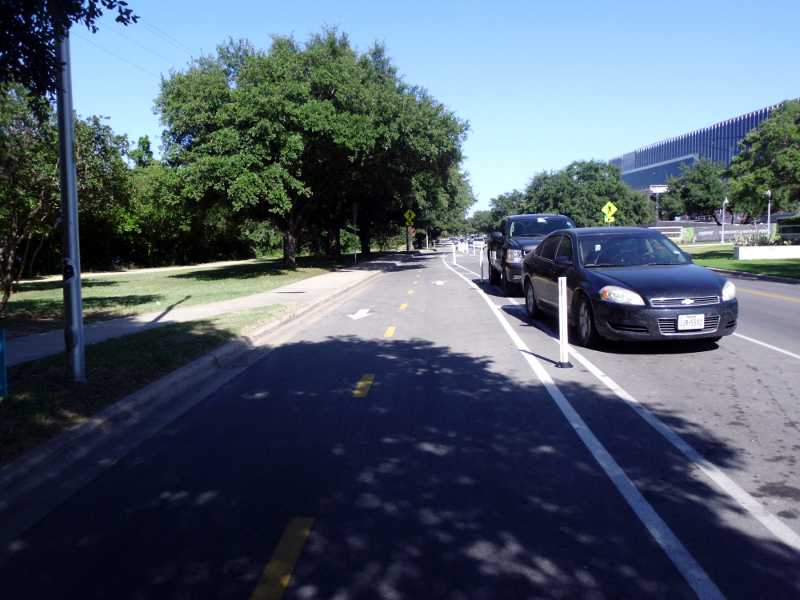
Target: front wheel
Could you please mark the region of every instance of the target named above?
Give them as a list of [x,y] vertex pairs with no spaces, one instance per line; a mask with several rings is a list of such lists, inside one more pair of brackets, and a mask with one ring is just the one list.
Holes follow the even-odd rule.
[[575,325],[576,343],[583,347],[591,347],[596,345],[599,340],[599,336],[595,326],[591,306],[586,296],[580,294],[576,309],[576,321]]

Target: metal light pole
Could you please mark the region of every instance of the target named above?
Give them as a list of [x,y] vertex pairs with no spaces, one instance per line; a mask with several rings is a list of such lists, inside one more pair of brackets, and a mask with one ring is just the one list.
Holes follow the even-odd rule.
[[63,239],[63,288],[65,331],[65,343],[71,376],[75,382],[84,383],[86,379],[84,338],[82,311],[80,258],[76,174],[74,158],[74,135],[69,43],[68,30],[56,45],[56,58],[63,65],[57,75],[57,99],[60,157],[61,220]]
[[767,222],[767,238],[771,237],[771,200],[772,192],[768,189],[766,193],[768,198]]
[[655,197],[656,195],[656,221],[657,225],[660,220],[660,207],[659,198],[660,194],[656,192]]
[[725,241],[725,207],[728,202],[727,196],[725,197],[722,204],[721,219],[722,226],[721,235],[721,242],[724,243]]

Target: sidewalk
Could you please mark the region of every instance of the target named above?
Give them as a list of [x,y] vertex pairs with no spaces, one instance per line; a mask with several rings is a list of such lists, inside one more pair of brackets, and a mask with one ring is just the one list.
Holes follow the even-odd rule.
[[[306,279],[266,292],[213,303],[183,308],[168,308],[163,311],[102,321],[85,326],[85,343],[89,345],[113,338],[140,332],[170,323],[194,321],[232,312],[236,312],[271,305],[282,305],[287,308],[283,312],[296,312],[322,301],[371,277],[378,272],[389,270],[397,267],[397,261],[389,259],[377,259],[356,267],[341,269]],[[7,341],[7,365],[12,366],[65,352],[64,333],[61,328],[43,333],[12,338]]]

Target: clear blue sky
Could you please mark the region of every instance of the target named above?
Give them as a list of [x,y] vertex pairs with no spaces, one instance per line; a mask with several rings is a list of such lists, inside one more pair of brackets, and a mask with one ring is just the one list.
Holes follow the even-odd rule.
[[152,109],[161,75],[186,66],[191,57],[210,52],[228,37],[245,38],[266,49],[273,34],[292,34],[301,41],[324,26],[338,26],[361,51],[381,40],[407,82],[423,86],[470,124],[465,166],[479,201],[476,208],[486,208],[492,196],[524,186],[538,171],[557,169],[576,159],[607,159],[641,146],[789,98],[800,96],[800,1],[762,1],[622,2],[505,0],[490,1],[412,0],[248,1],[128,0],[142,20],[126,29],[105,17],[96,36],[75,27],[72,38],[74,104],[80,115],[108,115],[112,128],[134,140],[147,133],[158,144],[162,127]]

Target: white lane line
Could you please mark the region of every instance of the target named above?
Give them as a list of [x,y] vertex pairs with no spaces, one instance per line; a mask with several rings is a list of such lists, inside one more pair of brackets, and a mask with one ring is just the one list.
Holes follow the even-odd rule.
[[759,345],[788,356],[796,359],[800,360],[800,355],[783,349],[765,342],[734,332],[732,335]]
[[476,276],[477,277],[481,278],[481,275],[467,268],[462,265],[458,264],[455,265],[458,267],[459,267],[465,271]]
[[500,308],[476,285],[466,277],[454,269],[443,259],[445,266],[478,291],[515,345],[548,392],[552,399],[583,443],[657,543],[667,555],[700,599],[720,599],[725,598],[715,584],[664,521],[647,501],[575,410],[554,382],[549,374],[504,317]]
[[[776,537],[785,544],[796,551],[800,551],[800,535],[788,526],[779,518],[770,512],[758,501],[736,483],[720,469],[709,461],[674,431],[665,424],[655,415],[608,375],[574,348],[570,346],[569,353],[609,389],[630,407],[689,460],[696,467],[721,490],[729,496]],[[534,322],[554,343],[558,344],[557,334],[539,320]]]

